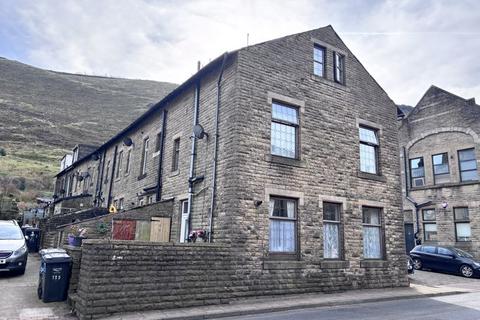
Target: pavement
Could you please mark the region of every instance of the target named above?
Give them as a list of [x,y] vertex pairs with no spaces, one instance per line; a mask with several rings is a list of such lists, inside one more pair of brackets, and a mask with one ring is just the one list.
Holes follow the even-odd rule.
[[[378,289],[354,290],[336,293],[323,293],[254,298],[239,300],[230,304],[178,309],[140,312],[116,315],[104,319],[113,320],[200,319],[210,319],[232,317],[238,316],[234,319],[240,319],[248,317],[257,318],[248,315],[276,312],[282,312],[287,313],[285,319],[296,319],[296,316],[289,318],[288,312],[303,312],[307,314],[315,308],[322,308],[327,309],[343,307],[347,309],[356,305],[374,303],[391,303],[400,305],[409,299],[419,300],[431,297],[440,298],[455,295],[480,294],[480,279],[466,279],[458,276],[422,271],[416,271],[415,275],[410,275],[411,283],[410,287]],[[40,258],[36,254],[30,254],[25,275],[21,276],[16,276],[0,273],[0,286],[1,290],[0,301],[0,320],[70,320],[77,319],[70,312],[68,305],[64,302],[44,303],[37,298],[36,291]],[[310,319],[307,315],[304,319]],[[261,317],[257,319],[265,319]]]
[[24,275],[14,275],[4,272],[0,272],[0,320],[51,320],[76,319],[76,317],[70,316],[70,310],[65,302],[55,302],[45,303],[37,298],[38,275],[40,266],[40,259],[38,254],[29,254],[26,271]]

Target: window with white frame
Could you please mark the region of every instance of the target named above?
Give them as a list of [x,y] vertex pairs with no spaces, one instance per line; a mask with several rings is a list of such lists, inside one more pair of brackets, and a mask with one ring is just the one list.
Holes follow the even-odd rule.
[[269,243],[269,251],[273,253],[296,253],[296,241],[297,237],[296,232],[296,219],[297,201],[293,199],[271,197],[269,205],[270,228]]
[[130,170],[131,160],[131,150],[130,148],[127,152],[126,161],[125,170],[125,174],[128,174]]
[[475,153],[475,148],[470,148],[472,149],[459,150],[458,153],[460,172],[460,177],[462,182],[469,181],[474,181],[478,180],[477,163]]
[[314,74],[318,76],[323,77],[325,76],[325,60],[326,54],[325,56],[326,49],[323,47],[319,45],[314,45]]
[[362,207],[363,223],[363,255],[364,259],[383,259],[383,243],[381,220],[381,213],[382,209],[373,207]]
[[413,187],[417,187],[424,186],[425,184],[425,175],[424,162],[422,157],[417,157],[419,158],[410,159],[410,168],[411,186]]
[[172,172],[179,170],[179,163],[180,157],[179,159],[180,153],[180,138],[178,138],[174,140],[173,144],[172,163]]
[[432,156],[433,169],[434,177],[434,183],[437,184],[447,183],[450,182],[449,164],[448,161],[448,153],[440,153],[442,154],[437,154]]
[[373,174],[378,174],[378,151],[379,147],[378,130],[362,126],[360,126],[359,129],[360,151],[360,171]]
[[324,258],[329,259],[340,259],[342,256],[342,236],[341,213],[341,204],[336,203],[324,202],[323,205],[323,242],[324,246],[323,254]]
[[471,240],[471,229],[469,217],[469,212],[468,207],[458,207],[454,209],[455,230],[456,238],[456,242],[463,242]]
[[437,239],[437,230],[436,217],[436,213],[435,209],[423,209],[422,212],[423,221],[424,233],[424,240],[427,241],[436,241]]
[[277,102],[273,101],[272,106],[271,140],[271,154],[273,155],[291,158],[298,158],[298,131],[299,125],[298,112],[298,108]]

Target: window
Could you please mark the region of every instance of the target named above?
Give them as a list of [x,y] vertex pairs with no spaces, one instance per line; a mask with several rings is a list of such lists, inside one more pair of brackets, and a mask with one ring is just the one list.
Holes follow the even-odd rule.
[[119,201],[118,206],[119,204],[119,209],[122,210],[124,209],[124,198],[120,198]]
[[140,176],[142,176],[146,174],[147,166],[148,155],[149,145],[149,138],[145,138],[143,142],[143,147],[141,165]]
[[122,166],[123,158],[123,150],[119,152],[118,157],[118,163],[116,173],[115,175],[117,179],[120,175],[121,170]]
[[425,185],[425,177],[424,162],[422,157],[418,157],[420,158],[410,159],[410,166],[411,186],[413,187],[417,187]]
[[436,249],[436,247],[432,246],[422,246],[422,251],[426,253],[429,253],[434,254]]
[[147,204],[152,204],[153,202],[153,197],[152,196],[148,196],[147,199]]
[[471,239],[471,230],[469,218],[469,212],[467,207],[460,207],[458,208],[454,208],[455,231],[456,236],[456,240],[457,242],[461,242],[470,241]]
[[299,125],[298,112],[297,108],[275,102],[272,102],[271,143],[271,154],[273,155],[291,158],[297,158],[298,154],[297,146],[298,142],[298,129]]
[[342,256],[342,252],[341,239],[342,235],[340,215],[341,215],[341,204],[324,202],[323,205],[323,236],[324,252],[323,256],[327,259],[340,259]]
[[113,205],[115,208],[116,209],[118,209],[118,200],[114,200]]
[[432,157],[433,168],[434,178],[434,183],[437,184],[446,183],[450,182],[449,166],[448,161],[448,153],[444,153],[440,154],[434,155]]
[[381,208],[366,207],[362,207],[363,215],[363,255],[364,259],[380,259],[383,257],[382,250],[381,219]]
[[424,235],[424,240],[427,241],[436,241],[437,239],[437,231],[436,218],[436,214],[435,209],[426,209],[422,210],[423,217]]
[[173,147],[172,166],[172,171],[177,171],[179,168],[179,164],[180,146],[180,138],[178,138],[174,140]]
[[141,198],[139,198],[139,206],[144,206],[145,201],[143,197]]
[[365,127],[359,127],[360,151],[360,171],[373,174],[378,174],[378,154],[379,142],[377,134],[377,130]]
[[108,160],[107,163],[106,167],[104,183],[106,184],[108,181],[109,174],[110,168],[110,160]]
[[438,247],[437,250],[439,255],[450,256],[454,255],[452,254],[454,253],[450,250],[442,247]]
[[458,151],[460,171],[460,177],[462,182],[467,181],[474,181],[478,180],[477,163],[476,164],[475,148],[463,150]]
[[131,149],[127,151],[126,161],[125,172],[126,174],[129,173],[130,169],[131,157]]
[[325,76],[325,53],[326,51],[324,47],[315,44],[314,49],[314,74],[323,77]]
[[270,252],[283,253],[294,253],[296,250],[296,201],[291,199],[271,198],[269,205],[270,226],[269,247]]
[[336,52],[334,52],[334,78],[335,82],[342,84],[345,84],[345,56],[342,55]]
[[162,134],[163,133],[159,132],[156,137],[155,152],[156,152],[160,151],[161,143]]

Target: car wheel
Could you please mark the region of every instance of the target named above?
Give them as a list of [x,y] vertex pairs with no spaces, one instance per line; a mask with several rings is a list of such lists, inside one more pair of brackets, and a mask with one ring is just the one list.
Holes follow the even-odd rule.
[[462,265],[460,268],[460,272],[464,277],[469,278],[473,276],[473,268],[471,266],[467,265]]
[[414,258],[413,261],[413,266],[415,270],[421,270],[423,265],[422,266],[422,261],[420,259],[416,258]]

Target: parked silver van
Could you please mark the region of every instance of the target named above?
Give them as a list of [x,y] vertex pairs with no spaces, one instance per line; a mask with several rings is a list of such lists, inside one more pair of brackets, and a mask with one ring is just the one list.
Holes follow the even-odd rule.
[[28,252],[24,236],[17,222],[13,220],[0,220],[0,271],[11,271],[20,274],[24,274],[27,262]]

